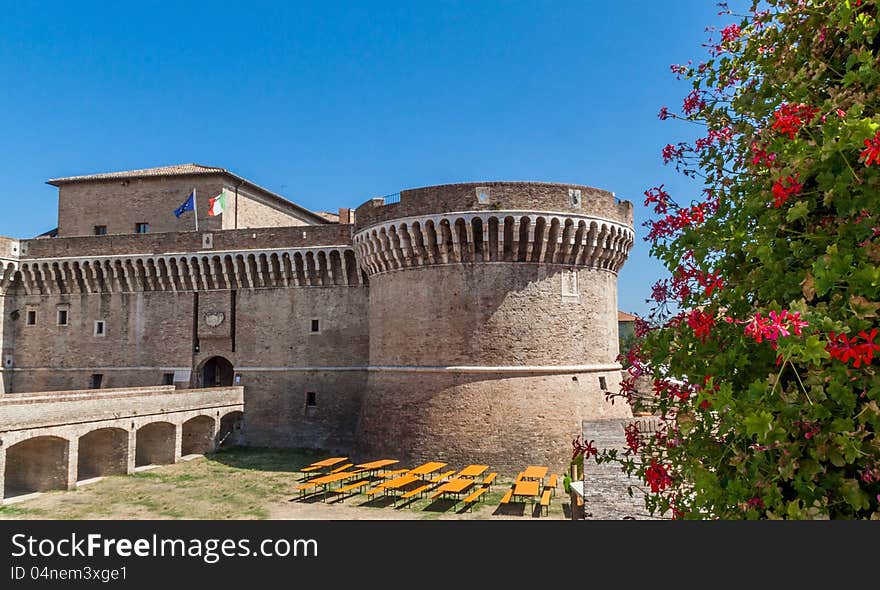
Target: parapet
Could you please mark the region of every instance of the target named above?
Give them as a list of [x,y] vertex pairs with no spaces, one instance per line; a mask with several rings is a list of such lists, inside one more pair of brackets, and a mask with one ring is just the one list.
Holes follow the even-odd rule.
[[630,227],[633,223],[633,206],[631,202],[618,200],[611,192],[589,186],[560,183],[493,181],[439,185],[406,190],[386,198],[372,199],[358,207],[355,215],[356,231],[389,220],[438,213],[503,210],[508,211],[533,211],[566,213],[599,217]]

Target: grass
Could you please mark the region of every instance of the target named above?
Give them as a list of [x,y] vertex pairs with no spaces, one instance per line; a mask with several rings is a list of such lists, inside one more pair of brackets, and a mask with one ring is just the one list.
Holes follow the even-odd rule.
[[[341,503],[336,494],[329,494],[323,503],[317,495],[301,501],[293,490],[300,477],[299,469],[326,455],[317,451],[248,448],[227,450],[210,455],[204,459],[163,466],[126,476],[110,476],[77,490],[48,492],[23,502],[0,507],[0,518],[22,519],[197,519],[336,518],[365,518],[469,519],[494,518],[498,513],[528,518],[533,515],[530,504],[514,503],[500,509],[499,501],[510,485],[510,479],[499,478],[488,493],[466,513],[463,503],[422,498],[408,504],[402,501],[392,507],[390,498],[369,499],[364,495],[349,496]],[[563,503],[566,499],[560,485],[550,508],[549,518],[566,518]]]

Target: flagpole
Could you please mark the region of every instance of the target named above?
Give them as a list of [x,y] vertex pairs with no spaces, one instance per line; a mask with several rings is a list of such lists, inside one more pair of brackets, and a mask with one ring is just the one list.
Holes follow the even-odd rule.
[[193,192],[193,201],[194,211],[195,227],[195,231],[198,232],[198,216],[197,197],[196,190],[194,187]]

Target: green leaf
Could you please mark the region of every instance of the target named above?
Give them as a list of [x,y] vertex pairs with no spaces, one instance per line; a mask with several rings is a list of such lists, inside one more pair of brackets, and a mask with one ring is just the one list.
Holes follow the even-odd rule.
[[790,208],[786,214],[786,221],[791,222],[804,218],[808,215],[810,209],[809,202],[801,200],[796,203]]
[[846,479],[840,487],[841,494],[846,502],[856,510],[864,510],[870,508],[870,500],[868,495],[860,486],[858,480],[852,479]]

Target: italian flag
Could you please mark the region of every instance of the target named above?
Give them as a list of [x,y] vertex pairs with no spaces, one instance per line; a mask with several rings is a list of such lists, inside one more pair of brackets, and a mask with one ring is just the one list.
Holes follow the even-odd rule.
[[209,199],[209,207],[208,216],[216,216],[222,213],[226,206],[226,191],[224,188],[219,195],[215,197]]

